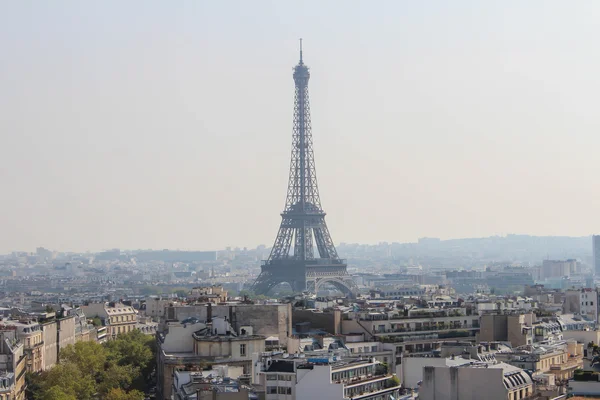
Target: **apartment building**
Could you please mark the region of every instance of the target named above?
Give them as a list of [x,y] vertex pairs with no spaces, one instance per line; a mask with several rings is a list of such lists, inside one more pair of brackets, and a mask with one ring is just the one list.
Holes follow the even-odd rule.
[[258,396],[254,394],[251,387],[242,384],[238,381],[225,377],[214,376],[212,373],[206,375],[201,372],[193,371],[181,371],[177,370],[174,372],[172,400],[188,400],[192,398],[195,400],[258,400]]
[[291,304],[238,304],[216,305],[208,303],[190,305],[170,304],[165,308],[164,316],[159,327],[159,331],[165,328],[167,323],[190,320],[201,322],[209,321],[214,317],[226,317],[235,332],[239,332],[243,326],[252,326],[254,334],[269,337],[276,337],[281,347],[286,347],[288,338],[292,333],[292,309]]
[[120,334],[128,333],[136,328],[137,320],[137,311],[131,306],[120,303],[110,302],[106,303],[91,303],[80,307],[88,318],[93,318],[98,317],[106,328],[106,336],[109,340],[115,338]]
[[458,342],[443,342],[439,351],[426,354],[416,354],[404,356],[397,369],[397,374],[403,386],[407,388],[418,389],[423,379],[423,367],[449,366],[458,366],[470,362],[478,362],[493,363],[497,361],[496,353],[510,351],[510,347],[498,342],[475,345],[470,342]]
[[26,314],[22,314],[16,319],[3,320],[3,324],[14,329],[18,338],[23,345],[23,349],[26,360],[26,368],[27,372],[40,372],[49,368],[58,363],[58,357],[61,349],[71,344],[75,344],[75,317],[72,315],[66,315],[62,310],[57,313],[53,312],[49,312]]
[[199,300],[206,301],[211,303],[216,304],[227,301],[228,297],[228,291],[224,290],[222,286],[212,285],[214,286],[200,287],[193,287],[188,296],[188,299]]
[[0,400],[24,400],[26,387],[25,383],[26,363],[26,357],[23,351],[23,343],[19,340],[15,327],[9,326],[0,326]]
[[147,297],[145,304],[145,315],[155,321],[158,321],[165,316],[165,309],[168,305],[179,304],[172,299],[157,297],[158,296]]
[[258,354],[265,351],[265,337],[261,335],[254,335],[252,326],[245,326],[236,331],[225,317],[214,317],[210,322],[204,323],[189,321],[182,323],[170,323],[165,331],[157,335],[158,348],[157,353],[157,395],[159,399],[170,399],[173,391],[173,377],[176,370],[201,369],[209,363],[214,367],[226,365],[228,378],[237,378],[244,374],[250,374],[253,354]]
[[311,355],[300,357],[286,354],[274,355],[265,354],[260,361],[256,362],[256,384],[265,388],[265,400],[292,400],[337,399],[386,400],[392,398],[400,399],[400,386],[395,378],[383,364],[371,358],[342,358],[333,354]]
[[21,322],[8,320],[10,321],[6,321],[7,326],[14,327],[15,331],[23,346],[23,351],[26,358],[26,372],[41,372],[44,368],[44,348],[43,333],[41,325],[35,321],[29,321]]
[[480,328],[478,315],[471,315],[468,309],[460,307],[444,307],[442,308],[414,308],[406,310],[365,310],[345,313],[342,322],[342,330],[343,334],[356,333],[364,333],[369,339],[386,343],[396,343],[398,355],[404,353],[425,352],[436,348],[439,342],[453,338],[460,338],[460,340],[475,340]]
[[[554,381],[564,381],[573,378],[575,370],[583,368],[583,343],[578,343],[574,340],[569,340],[553,344],[535,344],[495,354],[497,359],[523,369],[532,371],[534,377],[544,375],[554,375]],[[548,380],[546,377],[541,379]]]
[[532,325],[535,318],[534,314],[502,313],[481,315],[481,328],[479,334],[478,340],[482,342],[510,342],[514,348],[525,345],[532,344],[534,339],[533,329]]
[[480,400],[484,398],[488,400],[520,400],[529,397],[533,392],[533,382],[529,375],[521,369],[505,363],[487,363],[468,361],[461,365],[453,366],[427,366],[423,368],[423,380],[419,394],[419,399],[424,400]]
[[582,289],[570,290],[565,291],[563,307],[563,314],[573,314],[580,315],[587,318],[588,320],[595,321],[598,319],[598,294],[597,289],[583,288]]

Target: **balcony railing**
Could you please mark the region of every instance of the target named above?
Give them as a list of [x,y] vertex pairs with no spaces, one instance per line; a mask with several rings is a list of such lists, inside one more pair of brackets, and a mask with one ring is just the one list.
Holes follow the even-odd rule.
[[582,360],[580,360],[572,359],[560,364],[551,364],[550,369],[553,370],[566,370],[574,368],[578,368],[582,366]]
[[421,333],[426,332],[436,332],[458,330],[469,330],[480,329],[479,325],[461,325],[458,324],[454,325],[430,326],[425,326],[418,328],[401,328],[381,330],[377,330],[373,331],[373,334],[378,335],[383,335],[393,333],[406,333],[417,332]]

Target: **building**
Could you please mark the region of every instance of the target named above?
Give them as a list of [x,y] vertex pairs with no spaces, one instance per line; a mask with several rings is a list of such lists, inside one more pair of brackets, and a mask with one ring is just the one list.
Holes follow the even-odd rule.
[[181,370],[201,369],[209,364],[214,368],[218,366],[227,366],[227,377],[235,379],[242,375],[251,373],[252,360],[253,354],[258,354],[265,351],[265,337],[253,334],[253,326],[245,326],[236,331],[225,317],[215,317],[205,324],[191,319],[186,321],[170,323],[167,330],[157,335],[157,395],[159,399],[171,399],[173,387],[173,377],[176,370]]
[[41,372],[44,368],[44,348],[43,333],[41,325],[35,321],[27,321],[21,322],[8,320],[10,321],[6,321],[6,325],[14,328],[17,336],[23,345],[23,352],[26,358],[26,372]]
[[572,259],[567,260],[543,260],[542,267],[540,274],[542,279],[554,278],[558,278],[573,275],[577,273],[577,261]]
[[386,308],[382,310],[364,310],[347,312],[342,319],[342,334],[365,333],[366,340],[381,341],[388,343],[394,343],[397,349],[396,354],[420,352],[426,352],[435,349],[439,343],[452,338],[476,341],[476,336],[480,329],[479,316],[471,314],[470,310],[463,307],[426,308],[414,308],[401,310],[395,309]]
[[510,342],[514,348],[516,347],[533,343],[534,338],[532,325],[535,317],[533,314],[490,314],[481,316],[481,327],[478,339],[481,342]]
[[600,276],[600,235],[593,235],[592,237],[593,253],[593,261],[594,273],[597,277]]
[[165,310],[165,315],[159,328],[159,331],[165,327],[166,323],[179,322],[185,321],[191,319],[201,322],[209,321],[215,317],[226,317],[235,332],[239,332],[244,326],[252,326],[254,334],[266,336],[267,337],[274,336],[278,338],[280,347],[287,347],[287,338],[292,334],[292,311],[291,304],[270,304],[266,305],[254,304],[240,304],[214,305],[210,303],[204,303],[202,304],[187,305],[177,304],[169,304]]
[[61,313],[58,317],[54,312],[48,313],[36,319],[42,328],[44,353],[43,358],[43,369],[45,370],[53,366],[58,363],[60,350],[69,345],[75,343],[75,316],[65,316]]
[[188,299],[197,300],[208,302],[215,304],[226,302],[228,298],[228,291],[224,290],[222,286],[214,286],[202,287],[193,287],[188,296]]
[[533,382],[529,375],[521,369],[505,363],[488,363],[468,361],[461,365],[453,366],[427,366],[423,368],[423,382],[419,394],[419,399],[426,400],[479,400],[484,398],[488,400],[517,400],[524,399],[533,394]]
[[26,358],[26,368],[27,372],[40,372],[49,368],[58,363],[59,355],[60,350],[76,341],[75,332],[75,315],[68,315],[63,309],[57,313],[53,312],[46,312],[26,315],[24,314],[16,319],[10,319],[3,321],[4,325],[15,330],[17,336],[23,346],[23,351]]
[[90,318],[98,317],[101,321],[102,325],[106,327],[106,336],[109,340],[115,338],[120,334],[126,333],[136,329],[137,321],[137,311],[131,306],[120,303],[111,302],[107,303],[92,303],[82,306],[81,308],[86,316]]
[[446,366],[455,366],[464,364],[471,361],[480,362],[496,362],[496,353],[501,352],[510,351],[509,347],[499,342],[487,343],[476,345],[470,342],[458,342],[444,342],[438,351],[427,354],[423,354],[407,355],[402,358],[402,363],[398,365],[397,374],[403,386],[407,388],[418,389],[423,379],[423,367]]
[[[544,375],[554,375],[554,381],[563,381],[573,378],[575,370],[583,368],[583,344],[579,344],[574,340],[569,340],[558,343],[541,345],[537,344],[495,354],[497,359],[523,369],[531,371],[534,378]],[[542,379],[547,381],[546,377]]]
[[573,314],[580,315],[591,321],[596,321],[598,316],[598,294],[597,289],[583,288],[582,289],[570,290],[565,291],[565,297],[563,305],[563,314]]
[[16,328],[11,326],[0,326],[0,400],[24,400],[26,386],[25,382],[26,362],[27,358],[23,352],[23,345],[19,339],[16,332]]
[[168,305],[176,303],[173,299],[161,298],[156,296],[152,296],[147,298],[145,304],[145,315],[151,318],[155,321],[158,321],[165,316],[165,309]]
[[195,371],[183,371],[175,370],[173,380],[173,390],[172,399],[177,400],[254,400],[259,398],[254,392],[251,387],[242,384],[238,381],[225,377],[216,376]]
[[82,309],[78,307],[78,308],[63,307],[63,309],[67,314],[69,316],[73,316],[74,320],[75,332],[75,342],[85,341],[96,340],[96,330],[94,326],[88,322],[88,320]]
[[255,362],[255,385],[265,387],[265,400],[307,400],[322,399],[343,400],[348,399],[381,400],[394,398],[399,399],[401,390],[397,378],[380,362],[368,357],[346,357],[330,353],[308,355],[302,357],[289,354],[264,354]]
[[370,292],[372,296],[377,296],[388,299],[401,299],[405,297],[415,296],[420,297],[425,295],[425,289],[419,285],[399,285],[401,286],[389,287],[385,287],[379,290]]

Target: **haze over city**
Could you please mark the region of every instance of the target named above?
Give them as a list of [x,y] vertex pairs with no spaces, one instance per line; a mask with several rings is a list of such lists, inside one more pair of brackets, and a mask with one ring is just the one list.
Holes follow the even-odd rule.
[[600,124],[597,117],[600,60],[595,43],[600,34],[598,3],[545,1],[488,3],[478,1],[409,3],[393,2],[207,2],[109,2],[95,4],[72,2],[67,8],[39,2],[5,2],[0,5],[0,173],[2,188],[0,202],[0,252],[44,248],[81,251],[114,248],[148,248],[215,249],[273,243],[284,204],[289,166],[294,87],[291,68],[298,62],[298,38],[304,38],[304,60],[311,69],[310,95],[316,163],[323,207],[335,242],[412,242],[423,236],[450,238],[513,234],[586,236],[596,232],[600,226],[597,148]]

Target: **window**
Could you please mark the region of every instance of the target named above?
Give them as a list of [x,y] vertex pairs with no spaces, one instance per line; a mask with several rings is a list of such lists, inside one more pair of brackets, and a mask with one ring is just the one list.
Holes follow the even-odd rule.
[[291,395],[291,387],[278,387],[278,394]]
[[266,375],[266,380],[277,380],[277,375]]
[[241,357],[245,357],[246,355],[246,344],[240,344],[240,355]]
[[594,305],[592,300],[590,303],[590,306],[593,306]]
[[266,393],[269,394],[277,394],[277,387],[275,386],[267,386],[267,390]]

